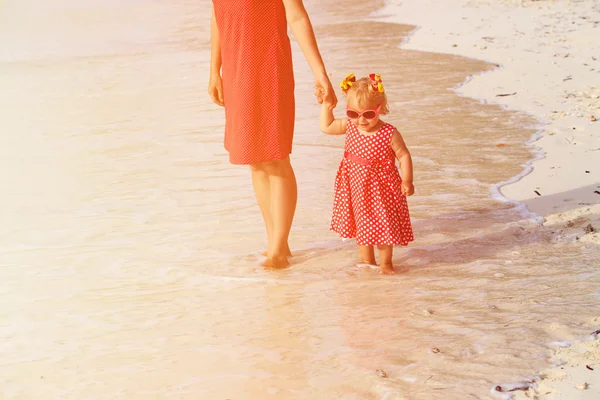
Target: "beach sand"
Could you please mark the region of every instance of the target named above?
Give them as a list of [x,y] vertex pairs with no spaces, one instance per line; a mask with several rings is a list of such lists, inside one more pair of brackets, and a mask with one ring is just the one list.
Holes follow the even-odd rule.
[[[223,113],[207,96],[210,0],[161,2],[151,1],[25,0],[0,3],[0,273],[1,333],[0,397],[13,400],[45,398],[150,399],[396,399],[456,400],[513,396],[494,390],[513,388],[548,367],[557,348],[579,341],[598,327],[598,248],[593,235],[583,232],[596,208],[586,214],[572,201],[558,214],[531,214],[522,204],[501,196],[498,183],[520,174],[543,140],[523,146],[532,135],[545,132],[547,117],[516,103],[504,108],[492,103],[522,99],[524,95],[552,99],[555,88],[545,82],[528,91],[517,66],[509,71],[510,55],[528,47],[520,36],[512,38],[514,25],[534,26],[523,17],[510,26],[514,14],[550,15],[549,6],[569,15],[586,4],[549,2],[497,5],[448,1],[404,1],[365,21],[383,2],[370,3],[306,0],[334,85],[348,72],[382,71],[392,110],[385,120],[399,127],[415,159],[416,194],[408,200],[418,241],[394,254],[398,275],[383,278],[374,270],[356,266],[356,244],[342,241],[328,230],[334,177],[343,151],[343,139],[320,134],[310,71],[293,40],[298,112],[292,159],[297,173],[300,197],[291,242],[295,256],[289,269],[274,273],[259,266],[266,239],[246,168],[229,165],[223,146]],[[582,190],[594,183],[566,179],[573,186],[555,191],[535,183],[541,198],[524,189],[525,201],[545,199],[552,213],[562,191]],[[494,38],[485,29],[498,19]],[[561,34],[562,19],[549,31]],[[493,52],[494,42],[509,48]],[[580,82],[575,75],[563,85]],[[590,166],[589,180],[598,176]]]
[[[569,227],[569,221],[585,222],[600,227],[598,203],[600,198],[600,120],[600,93],[600,42],[595,39],[600,33],[600,4],[594,1],[546,0],[539,1],[517,0],[452,0],[448,1],[391,1],[379,15],[394,14],[388,19],[401,23],[412,23],[420,26],[403,48],[455,54],[499,64],[496,71],[472,77],[470,81],[456,90],[460,94],[531,114],[539,120],[540,135],[530,142],[536,160],[527,164],[522,179],[504,186],[500,189],[505,196],[525,203],[530,210],[548,219],[550,224],[558,224],[557,229]],[[584,231],[564,229],[569,238],[584,237]],[[585,240],[600,244],[600,234],[585,235]]]
[[515,398],[519,400],[532,399],[553,399],[576,400],[591,400],[600,398],[600,380],[598,376],[600,369],[600,340],[596,333],[585,341],[574,344],[568,347],[559,349],[553,357],[556,366],[541,371],[535,378],[535,386],[519,393]]
[[[538,119],[539,132],[529,143],[533,156],[521,175],[500,185],[501,193],[507,197],[524,203],[528,209],[543,218],[543,225],[554,230],[560,241],[579,241],[600,245],[600,40],[600,3],[592,0],[558,0],[554,1],[496,0],[392,1],[377,15],[386,20],[420,26],[402,48],[461,55],[498,64],[494,71],[475,76],[456,90],[459,94],[503,106],[512,110],[522,110]],[[600,399],[600,351],[598,340],[589,339],[570,347],[558,349],[553,360],[561,365],[542,372],[534,378],[537,386],[517,395],[517,399]],[[493,393],[500,398],[506,393]]]

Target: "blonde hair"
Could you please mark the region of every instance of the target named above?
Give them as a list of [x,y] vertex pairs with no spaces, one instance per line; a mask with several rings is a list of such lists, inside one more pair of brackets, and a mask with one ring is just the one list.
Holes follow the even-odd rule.
[[375,91],[373,88],[373,82],[370,77],[366,76],[359,79],[352,83],[352,86],[342,92],[347,97],[354,95],[360,107],[365,107],[371,104],[381,104],[380,113],[381,115],[385,115],[389,113],[387,97],[385,92]]

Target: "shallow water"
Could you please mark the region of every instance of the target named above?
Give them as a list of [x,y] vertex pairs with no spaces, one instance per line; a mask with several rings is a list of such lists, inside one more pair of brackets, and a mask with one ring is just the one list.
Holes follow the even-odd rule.
[[[364,54],[369,54],[369,68],[382,72],[392,105],[389,121],[401,130],[414,156],[416,195],[409,200],[417,242],[405,249],[398,248],[394,258],[399,274],[390,278],[356,265],[355,243],[341,241],[328,231],[333,181],[344,140],[320,134],[309,69],[295,44],[298,115],[293,158],[301,192],[291,244],[296,255],[289,271],[267,272],[257,266],[266,241],[246,168],[229,165],[222,144],[223,114],[207,97],[209,1],[136,2],[55,0],[40,5],[29,0],[0,4],[0,266],[0,390],[5,399],[449,399],[488,398],[494,384],[524,379],[543,367],[557,342],[576,339],[597,328],[598,291],[597,250],[577,243],[556,243],[555,235],[517,205],[494,198],[493,185],[519,173],[530,154],[523,144],[535,131],[530,117],[456,95],[452,90],[470,75],[493,69],[492,65],[459,57],[397,49],[413,27],[357,20],[362,5],[308,2],[324,55],[335,83],[349,71],[366,75]],[[389,377],[381,379],[375,370],[383,369]]]

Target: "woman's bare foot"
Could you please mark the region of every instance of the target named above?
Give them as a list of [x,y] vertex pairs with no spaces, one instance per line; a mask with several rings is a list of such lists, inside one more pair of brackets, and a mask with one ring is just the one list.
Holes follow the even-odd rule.
[[289,261],[287,256],[278,256],[276,257],[267,257],[267,259],[261,264],[264,268],[269,269],[283,269],[289,267],[290,265]]
[[[286,252],[287,250],[287,257],[292,257],[292,254],[290,249],[288,245]],[[261,254],[266,257],[268,256],[268,253],[269,252],[265,251]]]
[[386,275],[393,275],[396,273],[392,264],[382,264],[381,267],[381,274]]

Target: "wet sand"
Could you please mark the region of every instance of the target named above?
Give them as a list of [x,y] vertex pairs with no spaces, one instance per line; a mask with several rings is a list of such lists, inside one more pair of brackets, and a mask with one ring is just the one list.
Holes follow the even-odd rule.
[[[579,241],[593,245],[600,243],[600,215],[598,170],[594,169],[600,144],[598,117],[600,110],[598,79],[598,43],[592,40],[599,26],[600,7],[593,1],[580,1],[474,0],[399,2],[391,0],[378,14],[386,21],[417,23],[419,29],[403,47],[466,56],[500,64],[492,73],[475,76],[457,90],[459,94],[529,113],[538,120],[538,132],[528,144],[533,152],[533,158],[525,164],[523,173],[500,184],[502,193],[512,199],[519,200],[530,210],[537,214],[545,227],[551,229],[558,242]],[[560,399],[596,399],[598,382],[587,366],[595,364],[599,356],[597,342],[587,334],[574,347],[562,348],[547,362],[556,366],[532,377],[535,387],[527,391],[515,391],[518,396]]]
[[[381,70],[391,102],[390,121],[401,130],[414,156],[417,195],[409,200],[417,239],[414,246],[396,251],[397,277],[383,278],[375,271],[356,267],[356,245],[339,241],[328,229],[333,179],[344,141],[320,134],[309,69],[294,44],[299,109],[293,158],[301,195],[291,243],[296,255],[291,269],[273,274],[258,267],[265,241],[247,170],[229,165],[222,145],[223,111],[210,104],[205,88],[208,71],[207,2],[141,3],[133,5],[63,1],[40,11],[25,3],[0,7],[0,34],[5,51],[0,58],[0,122],[2,231],[0,237],[0,279],[8,284],[0,292],[6,329],[2,330],[4,362],[0,367],[1,385],[7,398],[232,398],[449,399],[486,398],[498,383],[523,380],[544,367],[557,342],[575,339],[590,331],[598,304],[597,252],[579,242],[563,242],[520,205],[494,197],[494,185],[519,173],[531,154],[523,144],[537,129],[533,117],[455,94],[453,90],[471,76],[496,68],[493,64],[462,57],[397,48],[415,27],[365,20],[360,9],[307,1],[333,82],[352,70],[358,74]],[[378,48],[366,67],[363,54]],[[24,18],[36,24],[16,24]]]

